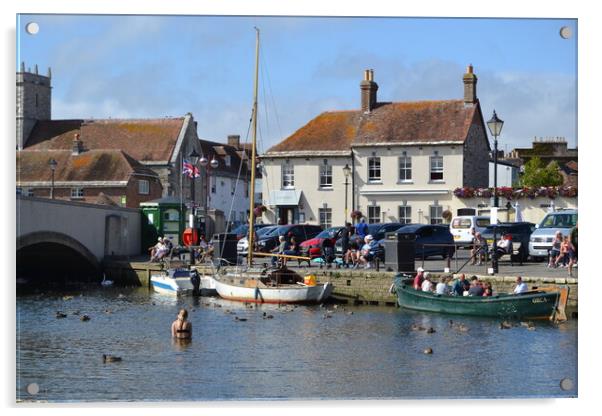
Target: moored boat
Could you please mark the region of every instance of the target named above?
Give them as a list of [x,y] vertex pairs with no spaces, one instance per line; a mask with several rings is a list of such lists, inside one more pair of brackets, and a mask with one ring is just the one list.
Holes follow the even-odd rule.
[[175,268],[152,274],[150,280],[152,287],[156,292],[164,294],[176,295],[191,294],[193,293],[194,287],[192,280],[192,275],[189,269],[179,268]]
[[561,290],[568,291],[568,287],[553,291],[545,290],[535,290],[516,295],[499,293],[489,297],[484,297],[441,295],[414,289],[413,284],[413,279],[403,275],[397,275],[394,280],[394,288],[399,306],[408,309],[423,311],[460,315],[501,318],[554,319],[557,311],[565,306],[560,304]]

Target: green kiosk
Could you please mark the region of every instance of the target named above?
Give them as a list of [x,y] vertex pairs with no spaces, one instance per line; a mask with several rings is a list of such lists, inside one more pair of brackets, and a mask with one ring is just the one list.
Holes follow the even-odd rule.
[[141,216],[142,220],[142,244],[143,250],[156,244],[158,236],[163,236],[169,238],[175,246],[182,245],[182,233],[186,227],[185,220],[185,216],[187,209],[180,199],[172,196],[168,196],[160,199],[144,202],[139,205],[143,215]]

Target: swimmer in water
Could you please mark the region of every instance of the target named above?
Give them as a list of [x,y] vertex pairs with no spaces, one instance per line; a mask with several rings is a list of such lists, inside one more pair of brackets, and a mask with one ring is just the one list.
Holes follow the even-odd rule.
[[188,313],[186,309],[181,309],[178,314],[177,318],[172,324],[171,329],[172,337],[178,339],[190,339],[192,335],[192,325],[188,320],[187,322]]

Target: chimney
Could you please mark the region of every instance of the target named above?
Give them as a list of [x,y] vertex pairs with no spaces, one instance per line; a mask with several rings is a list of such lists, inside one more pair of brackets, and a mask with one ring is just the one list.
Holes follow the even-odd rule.
[[228,135],[227,138],[227,144],[236,148],[240,148],[240,135]]
[[471,63],[467,68],[467,70],[463,77],[464,87],[464,104],[475,104],[477,100],[476,91],[477,78],[473,71],[473,67]]
[[72,148],[72,155],[78,155],[82,153],[83,151],[83,143],[80,139],[80,134],[76,133],[74,137]]
[[377,101],[377,94],[378,86],[373,80],[374,73],[372,69],[364,70],[364,80],[360,82],[361,98],[361,108],[364,113],[372,111],[376,107]]

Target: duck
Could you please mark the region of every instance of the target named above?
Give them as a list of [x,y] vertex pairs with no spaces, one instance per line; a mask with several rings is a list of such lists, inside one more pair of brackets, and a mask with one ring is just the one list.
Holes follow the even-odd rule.
[[432,348],[429,347],[429,348],[424,349],[423,353],[426,354],[432,354],[433,352]]
[[107,274],[103,273],[103,280],[101,281],[101,285],[104,287],[112,286],[114,282],[112,280],[108,280],[106,279],[106,275]]
[[509,322],[505,321],[504,321],[500,323],[500,329],[510,329],[512,326]]
[[426,333],[431,334],[436,332],[436,330],[434,328],[430,327],[426,330]]
[[110,362],[117,362],[122,361],[122,358],[120,357],[109,355],[104,354],[102,355],[103,359],[103,363]]
[[56,313],[56,318],[66,318],[67,316],[68,315],[62,312],[58,311]]
[[462,324],[458,324],[453,327],[457,328],[455,329],[461,332],[468,332],[469,330],[469,329],[466,325]]
[[89,321],[91,318],[87,315],[82,315],[80,318],[81,321]]

